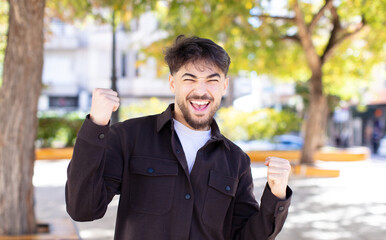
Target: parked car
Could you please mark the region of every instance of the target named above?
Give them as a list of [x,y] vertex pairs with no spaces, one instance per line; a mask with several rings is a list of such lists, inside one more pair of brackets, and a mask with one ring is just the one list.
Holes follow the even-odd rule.
[[274,149],[277,150],[298,150],[302,148],[303,144],[303,138],[299,136],[295,135],[286,134],[284,135],[275,136],[273,140],[274,140]]
[[239,146],[243,151],[265,151],[274,150],[274,145],[270,142],[266,140],[254,140],[250,141],[236,141],[235,144]]
[[235,142],[237,145],[245,151],[259,151],[282,150],[298,150],[302,148],[303,144],[303,140],[300,136],[294,135],[287,134],[283,135],[274,136],[273,141],[263,140],[243,141],[239,141]]

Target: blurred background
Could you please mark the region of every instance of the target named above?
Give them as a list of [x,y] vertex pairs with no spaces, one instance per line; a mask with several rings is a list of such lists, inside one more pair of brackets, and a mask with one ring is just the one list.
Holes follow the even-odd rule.
[[[274,154],[279,151],[296,152],[296,157],[290,159],[294,165],[299,163],[315,166],[319,169],[333,169],[341,173],[333,178],[294,173],[289,182],[295,193],[287,222],[278,239],[382,239],[386,232],[386,194],[382,183],[386,182],[386,44],[385,21],[386,1],[338,0],[269,0],[213,1],[192,0],[186,1],[114,0],[46,0],[44,12],[44,61],[41,78],[42,86],[37,104],[38,127],[34,145],[37,152],[50,149],[52,155],[45,155],[35,162],[33,180],[36,202],[35,209],[37,220],[46,221],[55,218],[67,218],[64,202],[64,187],[70,155],[55,155],[55,149],[67,149],[71,152],[79,129],[90,109],[93,88],[113,88],[119,92],[121,106],[111,122],[122,121],[135,117],[162,112],[175,99],[168,87],[168,68],[163,59],[163,50],[180,34],[210,38],[225,48],[231,57],[230,85],[216,117],[222,133],[248,152]],[[118,198],[113,200],[104,219],[88,223],[72,223],[82,239],[112,239]],[[8,1],[0,0],[0,78],[3,74],[3,63],[7,45],[8,19],[10,7]],[[259,158],[251,154],[252,166],[257,200],[265,185],[265,169]],[[336,154],[325,161],[315,156],[315,152]]]

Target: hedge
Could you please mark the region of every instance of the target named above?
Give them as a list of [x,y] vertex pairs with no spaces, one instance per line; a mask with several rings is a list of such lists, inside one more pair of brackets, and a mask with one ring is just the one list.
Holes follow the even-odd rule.
[[76,136],[84,120],[84,114],[75,113],[65,114],[61,116],[57,114],[49,113],[43,113],[45,114],[38,117],[39,123],[36,141],[36,147],[40,148],[55,147],[70,147],[74,146]]

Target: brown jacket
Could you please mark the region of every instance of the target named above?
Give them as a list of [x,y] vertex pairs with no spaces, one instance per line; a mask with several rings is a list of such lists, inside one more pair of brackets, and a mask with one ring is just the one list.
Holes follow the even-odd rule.
[[68,168],[68,180],[66,186],[66,200],[68,213],[75,221],[90,221],[103,217],[109,203],[115,194],[120,194],[115,233],[115,239],[152,240],[181,240],[264,239],[274,239],[282,228],[287,215],[292,191],[287,187],[287,200],[281,200],[273,196],[267,184],[262,197],[260,208],[254,197],[253,190],[253,180],[251,175],[250,160],[244,152],[221,134],[216,123],[211,124],[212,138],[198,151],[195,164],[190,176],[182,147],[174,130],[172,118],[174,106],[172,103],[162,114],[129,120],[112,126],[99,126],[93,123],[87,118],[78,134],[73,156]]

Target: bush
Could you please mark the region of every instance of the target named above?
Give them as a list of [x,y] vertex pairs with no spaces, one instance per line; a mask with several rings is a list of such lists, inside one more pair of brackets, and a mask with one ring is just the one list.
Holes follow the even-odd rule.
[[156,114],[160,113],[166,110],[168,103],[160,101],[158,98],[153,97],[147,100],[144,100],[138,103],[134,103],[127,106],[124,106],[120,107],[120,121],[137,117]]
[[39,119],[39,123],[36,142],[36,146],[41,148],[50,147],[70,147],[74,146],[77,133],[79,130],[85,118],[85,114],[77,113],[72,113],[61,115],[62,114],[48,112],[48,113],[39,114],[38,119]]
[[[53,147],[70,147],[74,146],[77,134],[84,121],[86,114],[77,112],[68,113],[48,112],[38,114],[39,123],[36,143],[36,147],[40,148]],[[168,105],[167,103],[163,102],[156,98],[151,98],[151,99],[142,101],[139,103],[135,103],[128,106],[120,106],[120,121],[122,121],[130,118],[159,113],[165,110]]]
[[275,136],[292,132],[300,132],[301,120],[294,112],[288,110],[278,111],[271,109],[263,109],[251,112],[244,112],[231,107],[227,108],[222,108],[217,112],[216,118],[219,124],[222,133],[233,141],[244,140],[271,139]]
[[[244,112],[229,106],[229,108],[222,108],[216,113],[216,118],[222,133],[233,141],[244,140],[249,140],[266,139],[271,140],[274,136],[294,132],[300,132],[301,120],[293,111],[289,110],[277,111],[273,109],[263,109],[251,112]],[[85,118],[85,114],[76,112],[67,114],[62,114],[49,112],[47,113],[39,114],[39,124],[36,145],[38,147],[72,147],[75,142],[76,136]],[[168,103],[163,102],[156,98],[142,101],[142,102],[120,107],[120,121],[131,118],[160,113],[166,109]]]

